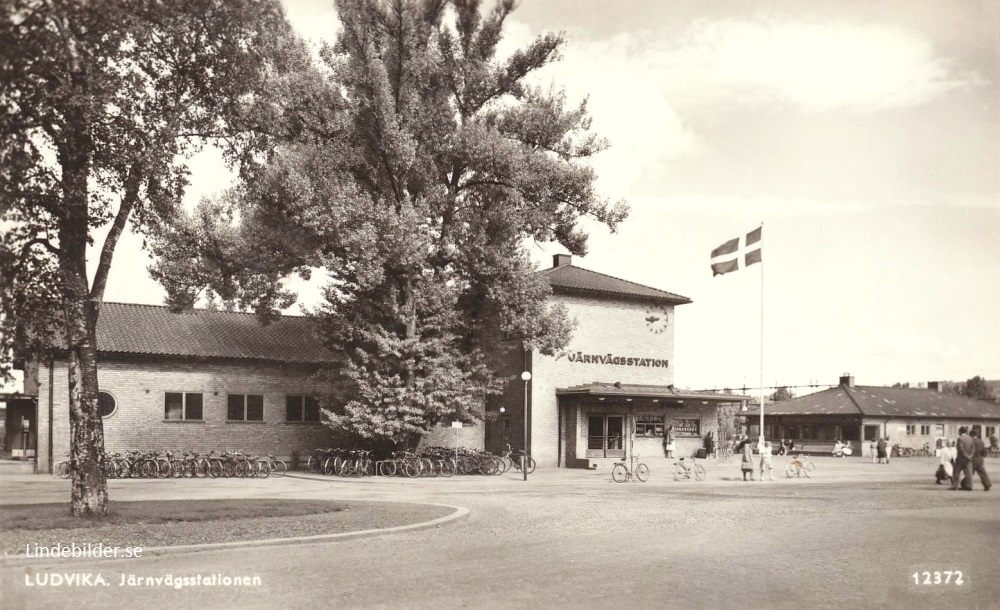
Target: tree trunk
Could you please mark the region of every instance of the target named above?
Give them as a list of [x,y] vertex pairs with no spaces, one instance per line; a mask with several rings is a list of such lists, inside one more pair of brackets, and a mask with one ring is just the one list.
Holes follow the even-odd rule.
[[108,500],[107,485],[102,466],[104,451],[103,423],[98,408],[98,381],[96,355],[96,324],[100,304],[92,301],[88,285],[86,266],[86,250],[88,242],[88,159],[85,153],[76,154],[70,149],[61,151],[63,174],[63,215],[59,221],[59,264],[63,282],[63,303],[69,364],[68,377],[70,412],[70,461],[72,476],[71,515],[81,517],[103,516],[107,514]]

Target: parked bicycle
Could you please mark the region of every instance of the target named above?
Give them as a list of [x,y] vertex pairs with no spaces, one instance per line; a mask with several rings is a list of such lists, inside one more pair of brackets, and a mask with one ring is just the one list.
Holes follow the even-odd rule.
[[703,466],[697,463],[695,457],[687,458],[681,457],[678,461],[673,464],[673,477],[675,481],[689,480],[693,477],[696,481],[704,481],[706,477],[706,472]]
[[810,479],[815,472],[815,466],[810,460],[804,459],[802,455],[798,455],[789,459],[786,463],[785,469],[786,477],[790,478],[804,476]]
[[647,465],[643,463],[637,463],[637,456],[632,454],[626,463],[626,457],[621,457],[622,461],[615,464],[612,470],[612,478],[615,482],[622,483],[633,478],[645,483],[649,475],[649,471]]
[[[513,467],[516,471],[521,471],[525,459],[525,455],[523,451],[512,452],[511,444],[505,444],[506,449],[500,459],[504,462],[503,473]],[[534,459],[529,454],[526,458],[527,462],[526,469],[527,474],[531,474],[535,470],[536,464]]]

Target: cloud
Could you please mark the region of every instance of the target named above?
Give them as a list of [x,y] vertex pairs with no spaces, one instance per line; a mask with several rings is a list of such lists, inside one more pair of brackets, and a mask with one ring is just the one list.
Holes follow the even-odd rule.
[[771,20],[751,21],[727,19],[715,21],[699,20],[691,23],[676,40],[668,40],[647,49],[648,60],[659,65],[668,87],[687,103],[740,104],[786,104],[807,112],[820,112],[841,109],[872,111],[921,105],[953,91],[983,86],[986,81],[975,72],[962,68],[956,60],[937,56],[931,43],[917,34],[902,29],[844,24],[821,24]]
[[[660,173],[666,160],[701,154],[702,144],[700,137],[687,126],[672,106],[659,82],[658,67],[651,61],[635,61],[631,37],[623,35],[607,40],[596,41],[574,36],[571,32],[561,53],[561,59],[530,77],[530,82],[545,87],[552,85],[565,88],[570,100],[588,100],[588,110],[593,120],[592,129],[610,142],[610,149],[596,156],[593,165],[601,178],[601,187],[608,192],[622,192]],[[526,47],[537,35],[524,24],[509,19],[506,23],[505,37],[498,49],[498,58],[507,57],[514,49]]]

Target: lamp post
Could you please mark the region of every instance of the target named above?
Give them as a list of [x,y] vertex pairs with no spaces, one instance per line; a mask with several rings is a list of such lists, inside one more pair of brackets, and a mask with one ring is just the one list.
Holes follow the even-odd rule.
[[523,480],[527,482],[528,450],[528,384],[532,376],[530,372],[524,371],[521,375],[524,385],[524,427],[523,434],[524,440],[523,449],[522,464]]

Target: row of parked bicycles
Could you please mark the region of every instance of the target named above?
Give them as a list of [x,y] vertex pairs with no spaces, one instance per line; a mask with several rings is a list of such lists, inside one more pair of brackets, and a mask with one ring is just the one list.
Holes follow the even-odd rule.
[[369,450],[331,448],[319,449],[308,460],[307,465],[310,473],[344,477],[380,476],[387,477],[450,477],[456,475],[499,475],[512,470],[520,472],[525,461],[528,474],[535,470],[535,460],[529,456],[525,457],[521,451],[513,452],[508,444],[504,455],[498,456],[487,452],[465,448],[428,447],[418,451],[397,451],[385,456],[377,456]]
[[[179,452],[130,450],[123,453],[105,453],[101,463],[106,478],[178,478],[187,477],[196,478],[247,477],[262,478],[283,476],[287,470],[287,463],[270,455],[263,456],[233,451],[212,451],[207,454],[187,451]],[[55,472],[60,478],[67,479],[71,476],[71,463],[67,460],[57,464]]]

